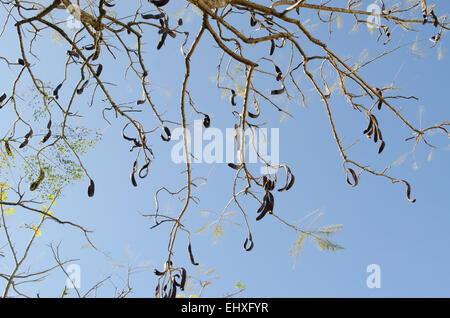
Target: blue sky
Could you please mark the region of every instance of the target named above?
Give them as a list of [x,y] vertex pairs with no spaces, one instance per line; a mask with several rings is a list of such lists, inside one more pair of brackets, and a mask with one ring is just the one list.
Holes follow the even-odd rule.
[[[280,160],[291,168],[296,178],[295,186],[289,191],[276,194],[276,213],[294,224],[313,211],[324,212],[314,227],[342,223],[343,229],[332,238],[345,249],[335,252],[322,252],[309,240],[296,261],[288,254],[297,237],[296,233],[269,215],[257,223],[254,218],[258,207],[253,200],[242,200],[250,220],[255,246],[251,252],[244,251],[242,245],[247,235],[245,227],[224,222],[222,237],[214,237],[212,228],[191,236],[194,254],[203,271],[190,265],[185,237],[180,236],[176,245],[174,262],[196,277],[213,281],[203,295],[215,298],[236,291],[235,281],[246,285],[242,297],[448,297],[450,280],[448,273],[450,235],[449,158],[449,139],[436,133],[431,139],[444,149],[432,150],[421,143],[412,154],[413,143],[404,141],[411,135],[407,128],[385,108],[376,113],[388,146],[380,156],[376,146],[361,134],[367,124],[363,114],[354,111],[335,90],[330,102],[339,131],[347,145],[361,139],[348,153],[356,161],[381,169],[397,161],[390,171],[392,176],[409,180],[416,203],[406,201],[404,184],[392,184],[386,179],[363,174],[357,188],[347,186],[340,156],[332,134],[324,106],[304,77],[299,80],[307,92],[308,108],[301,105],[298,99],[280,101],[295,117],[280,121],[280,113],[265,103],[260,107],[268,128],[280,128]],[[101,109],[107,105],[98,98],[90,109],[84,99],[75,105],[85,117],[77,124],[103,129],[103,140],[82,159],[96,182],[96,194],[92,199],[86,196],[87,181],[68,187],[52,212],[61,217],[93,229],[92,239],[105,254],[83,247],[87,243],[78,230],[49,222],[44,226],[37,249],[30,256],[29,263],[35,270],[52,262],[47,244],[61,242],[61,255],[70,258],[77,258],[82,271],[82,290],[86,291],[99,280],[112,273],[114,284],[120,285],[126,266],[147,268],[131,276],[134,297],[153,296],[156,278],[151,269],[161,268],[166,259],[169,227],[163,225],[150,231],[152,222],[139,214],[154,212],[154,192],[162,185],[175,189],[184,183],[183,165],[171,163],[170,153],[173,143],[163,143],[156,133],[150,140],[156,156],[150,167],[149,177],[138,181],[139,187],[133,188],[128,178],[135,157],[119,134],[124,122],[109,115],[111,127],[102,118]],[[417,26],[418,32],[404,32],[401,28],[391,26],[393,40],[386,46],[376,40],[378,33],[370,34],[363,24],[353,31],[354,22],[351,17],[342,17],[340,29],[334,22],[331,39],[326,26],[317,26],[311,31],[339,55],[357,60],[362,56],[372,57],[398,45],[403,46],[392,54],[370,65],[359,74],[375,87],[392,84],[401,89],[400,95],[419,97],[418,101],[392,100],[412,125],[425,127],[450,119],[448,97],[449,46],[445,33],[441,43],[431,50],[428,38],[437,32],[432,26]],[[182,39],[170,40],[160,51],[156,51],[157,36],[150,28],[144,56],[149,66],[153,101],[161,111],[167,110],[167,116],[178,116],[180,87],[184,72],[184,62],[179,50]],[[211,125],[224,130],[235,125],[229,102],[216,87],[214,76],[220,53],[207,35],[200,44],[192,61],[191,93],[197,108],[211,116]],[[231,197],[234,174],[226,164],[194,164],[194,175],[208,176],[208,183],[195,193],[201,202],[190,206],[183,223],[193,232],[216,219]],[[68,49],[66,45],[51,40],[47,31],[48,40],[41,40],[36,49],[44,58],[35,66],[44,80],[57,84],[63,73],[64,52]],[[118,86],[111,89],[112,95],[120,101],[140,99],[139,82],[131,76],[123,80],[124,63],[114,61],[104,53],[100,58],[104,68],[103,78],[117,81]],[[58,296],[66,283],[62,272],[56,272],[42,283],[28,286],[24,290],[39,291],[42,296]],[[377,263],[381,270],[381,288],[371,289],[366,286],[366,267]],[[15,43],[2,48],[2,55],[12,58],[17,54],[17,40],[11,31],[0,39],[1,43]],[[161,208],[174,217],[181,205],[178,199],[162,195]],[[202,18],[188,10],[184,14],[185,26],[194,35]],[[7,92],[17,71],[1,64],[0,69],[7,74],[0,79],[1,88]],[[289,62],[288,51],[276,50],[274,58],[284,70]],[[148,108],[139,117],[151,127],[157,125]],[[97,295],[108,297],[113,295],[114,285],[107,282]],[[22,224],[27,215],[23,212],[10,217],[14,228]],[[435,9],[439,16],[449,12],[450,3],[438,2]],[[279,83],[262,80],[266,93]],[[243,218],[237,213],[229,220],[243,226]],[[250,54],[265,54],[270,47],[255,48]],[[173,13],[182,6],[177,1],[166,8]],[[305,41],[304,47],[307,52],[318,51]],[[118,15],[128,13],[122,5],[117,7]],[[188,110],[189,120],[202,118]],[[310,24],[318,23],[313,13]],[[234,205],[229,212],[239,212]],[[305,12],[304,22],[310,16]]]

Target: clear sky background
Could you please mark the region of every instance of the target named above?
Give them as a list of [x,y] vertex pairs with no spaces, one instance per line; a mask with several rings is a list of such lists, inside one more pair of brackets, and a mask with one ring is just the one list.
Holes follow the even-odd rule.
[[[199,279],[213,281],[202,296],[219,297],[236,291],[236,280],[245,285],[244,297],[450,297],[449,286],[450,205],[449,140],[445,135],[436,134],[431,140],[443,149],[433,150],[421,143],[412,154],[413,143],[404,141],[411,135],[408,129],[385,108],[375,114],[380,122],[387,145],[383,153],[377,156],[377,147],[361,134],[367,125],[364,114],[354,111],[335,90],[330,102],[340,134],[348,145],[361,139],[348,153],[357,161],[380,169],[392,163],[391,175],[409,181],[416,204],[406,201],[404,184],[392,184],[385,179],[364,174],[357,188],[348,187],[339,153],[331,132],[325,108],[305,78],[300,77],[307,96],[307,108],[297,99],[280,101],[294,117],[280,121],[280,113],[267,104],[261,106],[263,119],[280,132],[280,161],[289,165],[296,177],[296,184],[290,191],[276,194],[276,213],[293,224],[315,210],[324,214],[313,227],[341,224],[345,227],[331,239],[345,248],[334,253],[320,251],[312,241],[307,242],[297,260],[288,254],[297,237],[295,232],[270,216],[256,223],[257,202],[243,200],[250,221],[255,245],[251,252],[244,251],[242,246],[247,234],[241,214],[237,213],[223,224],[223,236],[215,237],[211,228],[191,236],[194,255],[201,266],[196,268],[190,264],[186,240],[180,234],[175,251],[174,262]],[[128,178],[135,157],[119,134],[124,122],[108,114],[112,127],[102,119],[101,109],[108,106],[98,98],[91,109],[82,97],[76,107],[85,117],[78,124],[103,130],[103,140],[82,159],[96,182],[96,194],[92,199],[86,196],[87,181],[68,187],[52,211],[61,218],[72,220],[93,230],[92,239],[108,256],[85,247],[86,243],[80,231],[49,222],[43,227],[38,249],[31,254],[29,263],[35,270],[52,263],[51,254],[46,244],[61,242],[61,256],[77,259],[82,271],[82,290],[86,291],[99,280],[111,274],[117,286],[126,275],[126,267],[143,268],[131,276],[134,297],[153,297],[157,279],[152,268],[162,268],[167,255],[169,225],[150,230],[152,222],[138,213],[154,213],[154,193],[162,185],[175,189],[185,181],[183,164],[173,164],[169,153],[174,143],[165,143],[155,134],[150,141],[156,156],[150,167],[149,177],[138,181],[139,187],[133,188]],[[386,46],[362,24],[355,30],[353,17],[342,17],[340,28],[333,22],[331,38],[327,26],[317,25],[316,13],[305,13],[301,20],[311,26],[313,35],[319,37],[340,56],[361,62],[401,45],[399,50],[365,68],[360,74],[374,87],[383,87],[392,84],[401,89],[400,95],[419,97],[418,101],[392,100],[414,126],[425,127],[450,119],[448,95],[450,65],[448,40],[445,33],[442,42],[432,49],[428,38],[438,32],[431,26],[416,25],[417,32],[406,32],[390,23],[393,40]],[[145,57],[152,83],[152,97],[159,110],[174,116],[178,115],[180,87],[184,73],[184,62],[179,50],[182,38],[171,40],[158,52],[155,48],[159,38],[152,28],[144,37],[146,42]],[[209,114],[213,126],[224,130],[235,125],[229,102],[216,87],[215,74],[220,52],[206,35],[192,60],[191,92],[198,109]],[[193,233],[217,218],[231,197],[234,172],[225,164],[194,164],[194,175],[208,176],[208,184],[201,187],[195,194],[200,200],[199,205],[191,204],[183,222]],[[64,53],[68,46],[51,39],[51,32],[46,32],[48,39],[42,39],[34,48],[43,58],[35,65],[43,80],[57,84],[63,76]],[[103,53],[100,60],[104,66],[103,80],[115,80],[119,85],[110,92],[120,101],[138,100],[142,94],[137,80],[130,75],[127,81],[123,79],[124,64]],[[56,272],[43,282],[23,288],[27,291],[39,291],[42,296],[58,296],[64,288],[65,278],[63,272]],[[199,28],[202,18],[189,9],[181,13],[181,1],[172,1],[166,11],[179,13],[192,36]],[[10,30],[0,39],[1,55],[15,60],[18,44],[15,33]],[[372,263],[381,267],[381,289],[371,289],[366,286],[367,268]],[[0,88],[9,92],[17,71],[1,63]],[[160,200],[162,211],[176,217],[181,204],[177,198],[162,195]],[[274,58],[284,70],[289,62],[288,50],[275,50]],[[10,215],[11,227],[19,231],[27,212]],[[450,5],[447,1],[429,1],[435,3],[438,17],[448,13]],[[140,116],[150,127],[157,124],[147,106]],[[97,295],[108,297],[113,295],[114,285],[107,281]],[[121,2],[115,9],[121,17],[131,11]],[[262,82],[267,93],[279,84],[268,80]],[[252,55],[265,54],[270,47],[253,48]],[[6,133],[12,119],[6,115],[1,118]],[[305,41],[302,45],[310,55],[318,51]],[[188,114],[191,121],[200,117],[189,109]],[[0,258],[0,269],[7,267],[7,260]],[[234,205],[228,212],[239,212]],[[259,170],[259,164],[253,164],[252,169]],[[334,74],[327,74],[334,83]],[[421,17],[419,8],[414,15]],[[372,1],[363,1],[366,7]]]

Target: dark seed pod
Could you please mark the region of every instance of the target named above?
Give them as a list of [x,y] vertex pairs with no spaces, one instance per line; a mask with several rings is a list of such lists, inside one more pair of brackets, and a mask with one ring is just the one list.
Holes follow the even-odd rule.
[[19,147],[20,149],[23,148],[27,145],[29,140],[27,139],[25,139],[20,145]]
[[8,155],[12,157],[13,156],[12,152],[10,148],[9,142],[6,140],[5,141],[5,150]]
[[82,94],[87,85],[89,81],[90,80],[86,80],[78,90],[77,88],[77,94],[80,95]]
[[385,143],[383,140],[379,148],[378,153],[379,154],[381,154],[385,147]]
[[290,189],[293,185],[295,181],[295,177],[292,173],[289,167],[286,166],[286,183],[284,187],[280,189],[278,189],[279,192],[286,191]]
[[263,199],[263,208],[259,215],[256,217],[256,221],[258,221],[262,219],[267,213],[271,213],[273,212],[274,202],[274,198],[271,192],[266,192],[266,194]]
[[406,192],[406,196],[409,202],[414,203],[416,202],[416,199],[411,199],[410,194],[411,196],[411,188],[410,184],[407,181],[403,180],[399,180],[402,182],[406,185],[407,189]]
[[370,133],[368,132],[371,131],[373,127],[373,122],[372,117],[369,117],[369,122],[368,127],[363,131],[363,135],[364,134]]
[[166,132],[167,137],[166,137],[162,134],[160,135],[162,139],[163,140],[167,142],[169,142],[171,139],[171,132],[169,128],[165,126],[163,127],[165,134]]
[[[381,110],[382,105],[383,103],[381,99],[379,99],[377,108],[379,109],[377,110]],[[381,90],[378,88],[376,88],[376,92],[378,93],[380,97],[383,95]]]
[[239,170],[242,166],[242,163],[241,165],[237,165],[233,163],[228,163],[228,166],[235,170]]
[[162,13],[158,14],[155,14],[157,15],[151,14],[141,14],[141,17],[144,19],[161,19],[165,17],[166,16]]
[[210,118],[209,116],[205,114],[204,117],[203,121],[203,125],[205,128],[209,128],[210,126]]
[[[350,186],[355,187],[358,185],[358,177],[354,170],[350,168],[347,171],[347,182]],[[348,174],[349,171],[350,173],[351,174],[353,179],[353,184],[350,180]]]
[[35,191],[39,185],[40,185],[43,180],[45,176],[44,170],[42,169],[40,169],[40,172],[38,177],[37,180],[32,183],[29,188],[31,192],[32,191]]
[[230,104],[231,102],[232,106],[236,106],[235,98],[236,94],[236,92],[232,89],[231,89]]
[[59,97],[59,93],[58,95],[60,88],[61,90],[61,88],[63,84],[61,83],[54,89],[53,94],[53,95],[57,100]]
[[195,262],[195,260],[192,252],[191,243],[189,243],[188,247],[188,251],[190,258],[191,263],[196,266],[200,264],[199,263]]
[[178,26],[182,26],[183,25],[183,21],[182,18],[179,18],[177,22]]
[[103,2],[103,5],[107,7],[114,7],[115,5],[116,4],[105,2]]
[[161,7],[169,3],[169,0],[149,0],[151,3],[158,7]]
[[285,88],[283,84],[281,89],[272,90],[271,93],[271,95],[277,95],[282,94],[285,90]]
[[273,55],[275,48],[275,42],[272,38],[271,43],[271,45],[269,54],[270,56]]
[[255,25],[256,27],[257,22],[256,20],[253,12],[251,12],[250,19],[250,26],[254,27]]
[[93,180],[91,178],[90,180],[90,184],[88,188],[88,195],[89,197],[93,197],[94,195],[95,189],[95,185]]
[[101,75],[103,68],[102,64],[99,64],[97,69],[96,72],[96,76],[99,77]]
[[72,50],[68,50],[67,53],[69,56],[79,59],[77,58],[80,58],[79,54],[76,52]]
[[0,97],[0,103],[1,103],[5,100],[7,96],[6,93],[3,93]]
[[154,270],[155,275],[160,276],[164,275],[165,272],[160,272],[159,270],[155,269]]
[[185,268],[182,267],[181,270],[181,277],[180,288],[183,292],[185,287],[187,277],[187,273]]
[[[249,237],[247,238],[246,239],[244,243],[244,249],[247,251],[251,251],[253,249],[254,245],[252,238],[252,234],[250,233],[249,232]],[[250,244],[248,247],[247,243],[250,242]]]
[[275,70],[277,74],[276,79],[278,81],[280,81],[282,78],[282,72],[280,68],[276,65],[274,66],[275,68]]
[[25,65],[25,63],[23,59],[22,58],[18,58],[17,63],[23,66]]
[[130,178],[132,183],[134,187],[137,187],[137,183],[135,178],[135,174],[133,171],[130,175]]
[[48,141],[52,134],[51,130],[49,128],[47,133],[41,141],[41,143],[44,143]]
[[82,48],[89,51],[92,50],[96,49],[95,48],[95,45],[94,44],[90,44],[85,46]]
[[26,139],[27,139],[31,138],[33,134],[33,130],[30,128],[29,132],[23,137]]

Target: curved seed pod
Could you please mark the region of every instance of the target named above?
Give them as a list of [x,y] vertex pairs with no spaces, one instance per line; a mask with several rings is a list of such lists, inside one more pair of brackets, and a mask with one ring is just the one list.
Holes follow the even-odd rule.
[[196,262],[195,263],[194,257],[192,251],[191,244],[189,241],[188,250],[189,254],[191,263],[196,266],[200,264]]
[[91,44],[84,46],[83,49],[88,50],[94,50],[95,49],[95,45],[94,44]]
[[77,94],[80,95],[82,94],[89,81],[90,80],[86,80],[78,90],[77,88]]
[[[140,178],[144,178],[148,175],[149,169],[149,167],[150,161],[149,161],[143,165],[139,170],[138,174]],[[141,173],[146,172],[143,174]]]
[[100,55],[101,49],[100,45],[97,45],[95,49],[96,49],[93,55],[92,60],[93,61],[97,60],[98,59]]
[[[383,103],[381,99],[379,99],[377,107],[379,111],[380,110],[381,110],[382,105]],[[382,91],[378,88],[376,88],[376,91],[380,97],[384,95],[383,94]]]
[[165,272],[160,272],[159,270],[155,269],[154,270],[155,275],[160,276],[164,275]]
[[236,95],[236,91],[235,93],[234,89],[231,89],[230,104],[231,102],[232,106],[236,106],[235,97]]
[[[350,168],[347,171],[347,182],[350,186],[355,187],[358,185],[358,177],[354,170]],[[350,180],[348,174],[348,172],[350,172],[352,176],[353,180],[353,184]]]
[[275,48],[275,42],[272,38],[271,40],[271,45],[269,53],[270,56],[273,55]]
[[107,7],[114,7],[115,5],[116,4],[105,2],[102,4]]
[[385,143],[383,140],[379,148],[378,153],[379,154],[381,154],[385,147]]
[[59,97],[59,93],[58,95],[60,88],[61,90],[61,88],[63,84],[61,83],[54,89],[53,94],[53,95],[57,100]]
[[253,12],[251,12],[250,17],[250,26],[254,27],[255,25],[256,27],[257,22],[256,20]]
[[141,105],[145,103],[146,101],[146,99],[141,99],[143,100],[139,100],[135,103],[138,105]]
[[242,164],[238,165],[237,165],[233,163],[228,163],[228,166],[235,170],[239,170],[242,166]]
[[50,118],[47,124],[47,129],[50,129],[52,124],[52,122]]
[[411,199],[410,194],[411,196],[411,188],[410,184],[407,181],[403,180],[399,180],[402,182],[406,185],[407,189],[406,192],[406,196],[409,202],[414,203],[416,202],[416,199]]
[[27,139],[31,138],[33,134],[33,130],[30,128],[29,132],[23,137],[26,139]]
[[276,73],[277,73],[276,80],[278,81],[282,79],[282,72],[280,68],[276,65],[274,65]]
[[179,286],[182,291],[184,291],[185,283],[186,285],[187,274],[186,269],[182,267],[181,270],[181,279],[180,286]]
[[126,136],[124,132],[126,128],[128,125],[127,123],[123,128],[122,131],[122,136],[125,140],[129,141],[133,141],[137,139]]
[[166,132],[167,137],[163,136],[162,134],[160,135],[162,139],[163,140],[167,142],[169,142],[171,139],[171,132],[169,128],[165,126],[163,127],[165,134]]
[[367,127],[363,132],[363,134],[366,134],[373,129],[373,121],[371,116],[369,116],[369,123]]
[[134,187],[137,187],[137,183],[135,178],[135,174],[137,169],[137,161],[136,159],[133,165],[133,169],[130,175],[130,178],[132,183]]
[[158,7],[161,7],[169,3],[169,0],[149,0],[151,3]]
[[45,176],[44,170],[42,169],[40,169],[40,172],[38,177],[37,180],[32,183],[31,182],[30,188],[29,186],[30,191],[35,191],[39,185],[40,185],[43,180]]
[[95,185],[93,180],[91,178],[90,180],[90,184],[88,188],[88,195],[89,197],[93,197],[94,195],[95,189]]
[[203,125],[205,128],[209,128],[210,126],[210,118],[209,116],[205,114],[204,117],[203,121]]
[[272,90],[271,93],[271,95],[277,95],[281,94],[285,91],[285,87],[283,84],[281,89]]
[[264,208],[256,218],[256,221],[258,221],[262,219],[267,213],[272,213],[274,204],[274,199],[272,194],[270,193],[272,192],[267,192],[264,198]]
[[9,145],[9,143],[6,139],[5,141],[5,150],[8,155],[12,157],[13,155]]
[[20,144],[19,148],[23,148],[27,145],[29,140],[27,139],[26,139]]
[[434,9],[431,9],[430,12],[430,14],[432,18],[433,22],[433,26],[436,27],[440,24],[439,23],[438,18],[434,12]]
[[51,130],[49,128],[47,133],[41,141],[41,143],[44,143],[48,141],[52,134]]
[[162,13],[158,14],[155,14],[157,15],[151,14],[141,14],[141,17],[144,19],[161,19],[165,17],[166,16]]
[[3,93],[0,97],[0,103],[1,103],[5,100],[7,96],[6,93]]
[[134,187],[137,187],[137,183],[135,178],[135,174],[133,171],[130,175],[130,178],[132,183]]
[[103,68],[102,64],[99,64],[97,69],[96,72],[96,76],[99,77],[101,75]]
[[[251,251],[253,249],[254,245],[252,238],[252,234],[250,233],[249,232],[249,237],[247,238],[246,239],[244,243],[244,249],[247,251]],[[247,244],[249,241],[250,243],[250,244],[248,247]]]
[[286,166],[285,168],[286,172],[286,183],[284,187],[277,190],[280,192],[289,190],[293,185],[295,181],[295,178],[291,171],[289,167]]
[[258,104],[255,98],[254,100],[254,105],[256,112],[256,114],[254,114],[248,111],[247,113],[249,117],[254,118],[255,118],[259,117],[260,113],[259,105]]

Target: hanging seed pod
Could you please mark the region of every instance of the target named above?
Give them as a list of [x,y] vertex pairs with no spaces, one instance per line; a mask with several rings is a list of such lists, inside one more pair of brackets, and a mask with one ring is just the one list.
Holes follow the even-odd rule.
[[96,76],[99,77],[101,75],[103,68],[102,64],[99,64],[97,69],[96,72]]
[[169,0],[149,0],[151,3],[158,7],[160,7],[164,6],[169,3]]
[[59,93],[58,95],[60,88],[61,90],[61,88],[63,84],[61,83],[54,89],[53,94],[53,95],[57,100],[59,97]]
[[177,23],[178,26],[182,26],[183,25],[183,21],[182,18],[179,18],[177,22]]
[[93,180],[91,178],[90,180],[90,184],[88,188],[88,195],[89,197],[93,197],[94,195],[95,189],[95,185]]
[[0,103],[4,103],[3,102],[6,98],[7,97],[6,93],[3,93],[0,97]]
[[133,165],[133,169],[130,175],[130,178],[132,183],[134,187],[137,187],[137,183],[135,178],[135,174],[137,169],[137,161],[136,159]]
[[419,0],[419,1],[421,5],[422,12],[423,18],[423,24],[427,23],[428,19],[427,7],[426,0]]
[[89,81],[90,80],[86,80],[78,90],[77,88],[77,94],[80,95],[84,92],[84,90],[86,87]]
[[52,134],[51,130],[49,128],[47,133],[41,141],[41,143],[44,143],[48,141]]
[[254,118],[255,118],[259,117],[260,113],[259,105],[258,104],[256,99],[254,99],[254,105],[256,112],[256,114],[254,114],[248,111],[247,113],[249,117]]
[[163,127],[165,134],[166,132],[167,137],[166,137],[162,134],[160,135],[162,139],[163,140],[167,142],[169,142],[171,139],[171,132],[169,128],[165,126]]
[[32,137],[33,133],[33,131],[31,127],[29,131],[24,137],[26,139],[28,139]]
[[166,16],[165,15],[164,13],[159,13],[161,14],[155,14],[157,15],[151,14],[141,14],[141,17],[144,19],[162,19]]
[[367,134],[368,133],[372,130],[373,126],[373,121],[371,116],[369,116],[369,122],[368,126],[363,132],[363,134]]
[[100,55],[101,51],[101,48],[99,44],[97,44],[95,50],[94,55],[93,53],[92,61],[94,61],[98,59]]
[[209,116],[205,114],[204,117],[203,121],[203,125],[205,128],[209,128],[210,126],[210,118]]
[[90,51],[95,49],[95,45],[93,44],[88,44],[90,45],[83,46],[83,47],[82,49]]
[[32,183],[31,182],[30,188],[29,186],[30,191],[35,191],[37,188],[41,183],[44,180],[45,174],[43,169],[40,169],[40,172],[38,177],[37,180]]
[[[247,237],[244,243],[244,249],[247,251],[251,251],[253,249],[254,245],[252,238],[252,234],[250,232],[248,238]],[[248,247],[248,242],[250,242],[250,244]]]
[[196,262],[195,263],[194,257],[192,251],[191,244],[189,241],[188,250],[188,251],[190,258],[191,263],[196,266],[200,264]]
[[155,269],[154,268],[154,272],[156,276],[160,276],[164,275],[165,272],[160,272],[159,270]]
[[181,281],[179,286],[182,291],[184,291],[185,286],[187,277],[187,273],[185,268],[182,267],[181,270]]
[[271,95],[277,95],[281,94],[285,91],[285,87],[283,84],[281,89],[272,90],[271,93]]
[[20,65],[24,66],[25,64],[24,60],[22,58],[18,58],[17,63]]
[[270,56],[272,56],[274,52],[275,48],[275,42],[272,38],[271,41],[271,45],[269,53]]
[[250,15],[250,26],[254,27],[255,25],[256,27],[257,22],[256,20],[253,12],[251,12]]
[[[350,186],[355,187],[358,185],[358,177],[354,170],[350,168],[347,171],[347,182]],[[350,173],[351,174],[353,179],[353,183],[350,181],[348,173],[349,171]]]
[[382,142],[379,148],[378,153],[379,154],[381,154],[385,147],[385,141],[382,141]]
[[235,170],[239,170],[242,166],[242,164],[238,165],[237,165],[233,163],[228,163],[228,166]]
[[25,147],[28,143],[29,139],[28,141],[28,138],[24,140],[19,146],[20,149]]
[[[383,103],[381,99],[379,99],[377,107],[379,111],[380,110],[381,110],[382,105]],[[376,88],[376,91],[379,96],[382,97],[383,95],[382,91],[378,88]]]
[[262,219],[267,213],[271,213],[273,212],[274,202],[274,198],[271,192],[266,192],[266,195],[264,196],[263,203],[264,208],[260,212],[260,214],[256,217],[256,221],[258,221]]
[[13,156],[12,152],[10,148],[9,142],[6,139],[4,142],[5,150],[9,157],[10,155],[11,157]]
[[409,202],[414,203],[416,202],[416,199],[411,199],[410,194],[411,196],[411,188],[410,184],[407,181],[403,180],[399,180],[402,182],[406,185],[407,189],[406,192],[406,196]]
[[436,27],[439,25],[439,22],[437,17],[434,12],[434,9],[431,9],[430,12],[430,14],[432,18],[433,22],[433,26]]
[[282,79],[282,72],[280,68],[276,65],[274,65],[276,73],[277,73],[276,80],[279,81]]
[[233,88],[232,90],[231,88],[230,104],[231,102],[232,106],[236,106],[235,97],[236,97],[236,93]]
[[295,177],[292,173],[289,167],[286,166],[285,168],[286,172],[286,183],[284,187],[280,189],[278,189],[279,192],[286,191],[290,189],[293,185],[295,181]]

